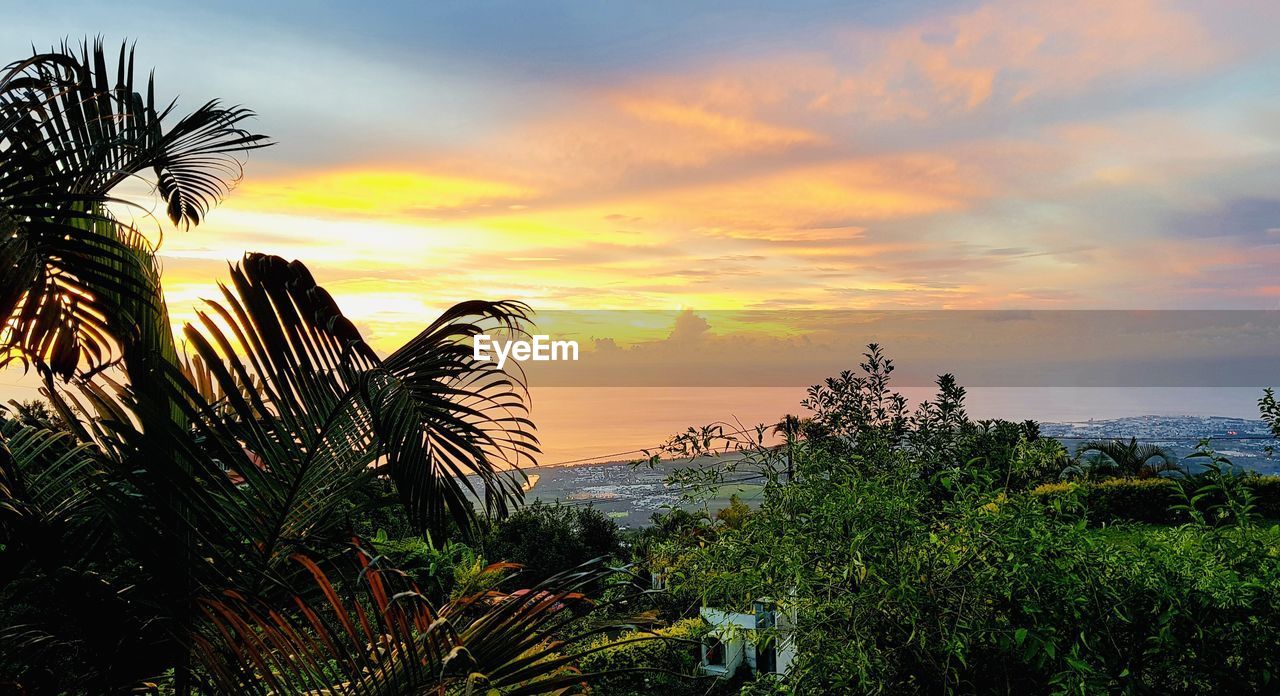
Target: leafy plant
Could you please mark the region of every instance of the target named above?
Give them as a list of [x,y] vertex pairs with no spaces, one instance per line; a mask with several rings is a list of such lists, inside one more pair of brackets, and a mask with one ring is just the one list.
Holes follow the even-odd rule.
[[[123,690],[171,670],[174,691],[185,695],[197,687],[190,639],[203,628],[202,599],[227,590],[269,601],[285,599],[304,576],[290,557],[333,553],[348,540],[351,507],[374,480],[390,482],[416,530],[472,535],[522,501],[520,466],[538,453],[520,379],[473,358],[466,341],[490,328],[520,332],[529,310],[517,302],[458,303],[390,356],[378,356],[303,264],[252,252],[230,270],[230,285],[182,332],[189,355],[180,357],[163,297],[154,245],[114,212],[118,184],[148,171],[175,227],[197,225],[240,172],[236,154],[267,144],[240,126],[252,113],[211,102],[172,123],[173,106],[157,106],[154,87],[135,91],[132,51],[124,49],[110,71],[100,44],[35,55],[0,74],[0,261],[8,271],[0,277],[0,355],[35,368],[65,434],[7,425],[0,439],[0,559],[6,596],[46,600],[46,611],[28,611],[3,633],[27,662],[3,667],[25,679],[51,654],[79,665],[48,674],[49,690]],[[77,604],[81,597],[97,597],[111,611],[83,612]]]
[[1195,451],[1187,457],[1204,466],[1204,472],[1177,489],[1183,502],[1174,508],[1184,512],[1197,524],[1205,526],[1209,525],[1230,524],[1249,526],[1256,524],[1258,517],[1254,497],[1246,478],[1238,474],[1229,460],[1212,449],[1208,439],[1199,442]]
[[590,506],[583,507],[536,501],[495,524],[483,540],[485,553],[490,557],[513,561],[521,566],[519,582],[532,584],[594,559],[620,556],[621,540],[619,526],[603,512]]
[[1074,463],[1063,469],[1062,476],[1067,478],[1081,476],[1100,478],[1111,476],[1142,478],[1152,478],[1163,472],[1180,471],[1175,457],[1163,448],[1152,444],[1139,444],[1136,438],[1128,440],[1092,441],[1081,444],[1077,449]]
[[239,171],[236,154],[268,145],[266,138],[240,127],[253,113],[240,107],[224,107],[214,100],[175,120],[175,103],[158,104],[153,79],[143,87],[135,82],[133,51],[123,46],[111,71],[101,41],[75,48],[69,45],[9,65],[0,75],[0,259],[7,270],[0,282],[1,352],[4,362],[21,359],[46,374],[68,378],[83,366],[90,375],[117,360],[137,378],[160,356],[128,349],[134,341],[171,349],[173,336],[167,332],[152,245],[138,230],[116,217],[110,205],[136,205],[118,198],[116,190],[124,181],[141,178],[153,185],[173,224],[188,227],[199,223]]
[[589,645],[579,664],[584,672],[603,675],[592,684],[592,693],[601,696],[641,696],[652,693],[697,696],[709,693],[710,680],[697,678],[697,667],[700,661],[699,647],[701,637],[706,633],[707,625],[702,619],[694,617],[675,622],[668,626],[648,631],[624,633],[616,637],[604,636]]
[[580,648],[606,630],[619,631],[621,626],[577,628],[595,606],[577,590],[597,576],[598,569],[586,567],[554,577],[530,590],[509,594],[485,592],[459,597],[436,609],[411,584],[403,586],[396,574],[371,564],[367,554],[357,554],[360,565],[359,596],[347,598],[319,566],[303,556],[294,559],[308,570],[320,595],[315,601],[296,595],[294,611],[281,611],[273,604],[233,592],[200,603],[211,628],[196,637],[196,649],[214,687],[221,693],[252,694],[309,693],[344,694],[428,693],[491,694],[540,694],[578,688],[599,676],[576,669],[576,663],[603,648]]
[[887,358],[878,344],[873,343],[868,346],[859,367],[862,374],[846,371],[810,388],[802,405],[814,412],[809,439],[818,440],[834,437],[851,445],[861,454],[882,454],[897,446],[906,433],[909,419],[905,397],[890,389],[891,375],[895,368],[891,359]]
[[[1274,691],[1274,651],[1280,648],[1280,568],[1275,563],[1278,533],[1252,523],[1254,479],[1234,475],[1227,461],[1203,448],[1208,474],[1187,485],[1209,487],[1195,505],[1210,525],[1155,526],[1173,521],[1181,479],[1161,477],[1042,483],[1028,494],[1023,488],[1054,477],[1065,450],[1027,424],[978,425],[958,420],[954,429],[940,427],[936,410],[928,421],[910,421],[892,449],[807,447],[791,483],[773,487],[737,532],[694,534],[673,527],[669,536],[648,541],[649,558],[663,562],[672,595],[696,597],[706,606],[743,611],[760,597],[785,597],[798,614],[793,631],[797,657],[785,681],[752,685],[808,693],[1262,693]],[[938,469],[938,451],[988,453]],[[942,448],[911,446],[921,424]],[[1152,516],[1145,524],[1124,523],[1123,515]]]

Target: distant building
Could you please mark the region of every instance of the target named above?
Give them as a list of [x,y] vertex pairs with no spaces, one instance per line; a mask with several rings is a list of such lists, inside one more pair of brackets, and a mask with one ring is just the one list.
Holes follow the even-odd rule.
[[780,610],[776,601],[765,598],[753,602],[753,613],[735,613],[712,608],[701,608],[701,616],[712,627],[703,640],[701,670],[705,674],[724,677],[732,676],[744,662],[755,674],[787,674],[795,658],[794,617],[792,612]]

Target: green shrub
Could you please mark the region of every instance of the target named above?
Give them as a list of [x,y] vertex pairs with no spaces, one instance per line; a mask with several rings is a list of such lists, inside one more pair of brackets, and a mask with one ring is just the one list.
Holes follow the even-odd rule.
[[522,587],[529,587],[555,574],[572,569],[592,559],[621,555],[621,534],[617,524],[602,511],[589,507],[579,507],[535,501],[532,505],[517,510],[509,517],[496,524],[484,542],[485,558],[519,563],[523,569],[512,582]]
[[1127,478],[1107,480],[1088,485],[1086,503],[1092,520],[1103,522],[1130,521],[1157,524],[1171,524],[1185,521],[1185,517],[1173,510],[1179,485],[1176,481],[1164,478],[1132,479]]
[[670,626],[652,631],[662,638],[653,640],[635,640],[646,633],[638,631],[610,639],[603,639],[589,646],[586,650],[596,650],[583,656],[578,665],[584,673],[608,672],[641,668],[662,671],[643,672],[627,671],[605,677],[593,684],[591,693],[603,696],[641,696],[658,693],[674,696],[699,696],[707,693],[708,681],[695,679],[700,657],[699,642],[708,628],[700,617],[678,621]]
[[[382,530],[370,540],[377,554],[384,558],[383,563],[406,574],[430,600],[438,602],[447,599],[459,589],[459,577],[467,577],[473,567],[487,565],[476,551],[462,543],[450,541],[437,548],[421,537],[389,538]],[[476,589],[468,586],[462,589]]]
[[740,529],[751,513],[750,507],[740,499],[736,493],[731,496],[729,506],[721,509],[716,513],[715,518],[717,523],[721,524],[730,529]]
[[1248,485],[1253,495],[1257,514],[1266,519],[1280,519],[1280,476],[1259,476],[1250,480]]
[[[1068,508],[1075,506],[1086,512],[1090,523],[1140,522],[1154,524],[1180,524],[1188,521],[1188,515],[1172,507],[1179,502],[1178,487],[1185,484],[1175,479],[1165,478],[1133,479],[1128,478],[1118,478],[1095,482],[1058,482],[1043,484],[1031,490],[1030,494],[1047,505]],[[1247,476],[1243,481],[1252,494],[1256,513],[1266,519],[1280,519],[1280,476]],[[1198,504],[1206,508],[1218,502],[1219,496],[1211,494]],[[1198,479],[1190,479],[1185,483],[1190,494],[1195,495]]]
[[1074,482],[1061,481],[1042,484],[1030,490],[1029,494],[1032,498],[1050,506],[1056,505],[1060,506],[1067,505],[1083,500],[1082,484]]
[[1112,479],[1094,483],[1086,482],[1059,482],[1043,484],[1031,490],[1031,496],[1049,505],[1064,509],[1075,507],[1086,514],[1088,520],[1093,523],[1140,522],[1154,524],[1173,524],[1186,521],[1185,515],[1171,508],[1177,503],[1178,481],[1162,478],[1144,479]]
[[[810,391],[817,426],[840,435],[840,447],[805,447],[792,480],[767,490],[761,502],[733,533],[655,535],[672,594],[696,597],[708,605],[746,607],[762,596],[787,598],[796,657],[785,680],[748,680],[750,694],[1076,693],[1177,694],[1278,693],[1280,638],[1280,529],[1258,524],[1251,511],[1269,516],[1280,498],[1280,479],[1235,475],[1230,463],[1201,446],[1207,474],[1192,477],[1050,483],[1021,494],[1055,469],[1061,448],[995,436],[990,461],[1011,461],[1009,468],[956,465],[957,398],[909,420],[885,385],[889,368],[874,349],[863,366],[866,378],[846,374]],[[633,681],[614,693],[689,693]],[[1123,523],[1099,530],[1098,523]]]
[[[1275,562],[1280,534],[1258,526],[1215,527],[1191,525],[1162,528],[1130,525],[1120,544],[1115,535],[1050,510],[1031,496],[1007,495],[1001,488],[952,478],[949,498],[926,516],[918,513],[930,493],[923,479],[864,473],[834,460],[826,469],[831,479],[801,478],[755,512],[738,534],[720,536],[690,551],[673,577],[713,603],[742,606],[753,597],[789,593],[796,608],[797,662],[785,687],[808,693],[1275,693],[1276,654],[1280,649],[1280,567]],[[1061,497],[1065,511],[1078,499],[1091,500],[1103,514],[1155,517],[1170,506],[1177,482],[1119,481],[1104,484],[1058,484],[1038,489],[1041,497]]]

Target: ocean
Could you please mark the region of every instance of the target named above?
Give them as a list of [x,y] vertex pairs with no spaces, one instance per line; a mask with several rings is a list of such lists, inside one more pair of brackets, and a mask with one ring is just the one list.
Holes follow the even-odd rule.
[[[761,423],[776,423],[784,414],[806,415],[801,405],[806,389],[793,387],[537,387],[531,389],[533,413],[543,451],[538,464],[547,466],[588,461],[608,461],[640,456],[643,450],[656,448],[671,436],[688,428],[719,422],[748,427]],[[1256,403],[1263,389],[1226,387],[976,387],[968,389],[966,407],[971,418],[1033,419],[1043,422],[1073,422],[1143,416],[1217,416],[1252,419],[1259,417]],[[898,390],[913,404],[933,396],[932,389],[907,387]]]

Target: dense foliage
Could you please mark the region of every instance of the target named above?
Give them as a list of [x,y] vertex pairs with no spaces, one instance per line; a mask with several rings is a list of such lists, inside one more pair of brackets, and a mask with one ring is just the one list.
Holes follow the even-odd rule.
[[[1240,474],[1204,442],[1194,456],[1204,474],[1159,477],[1158,454],[1126,443],[1090,443],[1089,449],[1110,451],[1132,478],[1082,477],[1061,445],[1040,435],[1033,424],[972,424],[963,413],[963,393],[949,377],[939,379],[940,396],[911,414],[887,383],[893,365],[873,345],[858,376],[848,373],[811,391],[814,418],[803,425],[807,436],[789,444],[790,482],[765,470],[763,500],[739,525],[676,523],[646,535],[643,552],[650,565],[666,569],[671,594],[695,598],[696,603],[744,611],[759,597],[776,597],[797,614],[798,661],[774,686],[787,693],[1273,693],[1280,659],[1280,532],[1261,517],[1273,507],[1275,480]],[[757,440],[736,448],[734,468],[778,469],[778,460]],[[742,693],[765,688],[757,681]]]
[[1165,478],[1142,479],[1110,479],[1097,482],[1060,482],[1043,484],[1030,491],[1033,497],[1058,510],[1074,510],[1093,523],[1137,522],[1155,524],[1171,524],[1189,521],[1187,515],[1174,507],[1180,487],[1177,481]]
[[[604,637],[590,647],[598,650],[580,661],[580,667],[587,672],[613,673],[595,682],[595,692],[617,696],[643,696],[647,694],[660,693],[675,696],[694,696],[705,694],[712,685],[708,679],[696,679],[699,660],[699,641],[708,628],[700,618],[690,618],[677,621],[668,626],[652,632],[660,640],[641,640],[646,634],[626,633],[616,637]],[[640,673],[624,670],[645,670]]]
[[[389,356],[376,353],[303,263],[251,252],[229,270],[230,281],[182,331],[182,355],[164,301],[155,245],[126,217],[117,216],[121,182],[151,182],[174,227],[198,225],[239,173],[238,155],[267,143],[242,127],[251,112],[210,101],[182,118],[157,98],[152,83],[136,87],[133,55],[126,46],[110,64],[100,43],[39,54],[0,70],[0,312],[0,365],[18,361],[41,377],[48,407],[17,404],[0,426],[0,683],[21,693],[406,693],[453,689],[536,693],[583,686],[567,649],[613,627],[594,614],[616,615],[581,595],[613,572],[599,566],[539,568],[540,581],[521,589],[504,582],[515,566],[489,563],[454,542],[479,538],[523,501],[521,467],[538,453],[522,379],[474,357],[468,340],[484,330],[523,331],[529,310],[517,301],[473,301],[456,304]],[[342,561],[373,521],[388,521],[396,536],[380,540],[424,582],[400,584],[389,602],[390,559],[362,557],[361,569]]]
[[619,557],[621,552],[621,535],[617,524],[604,513],[592,507],[544,503],[536,501],[495,524],[483,541],[485,552],[491,557],[516,563],[521,566],[519,581],[523,583],[537,583],[556,573],[590,559]]

